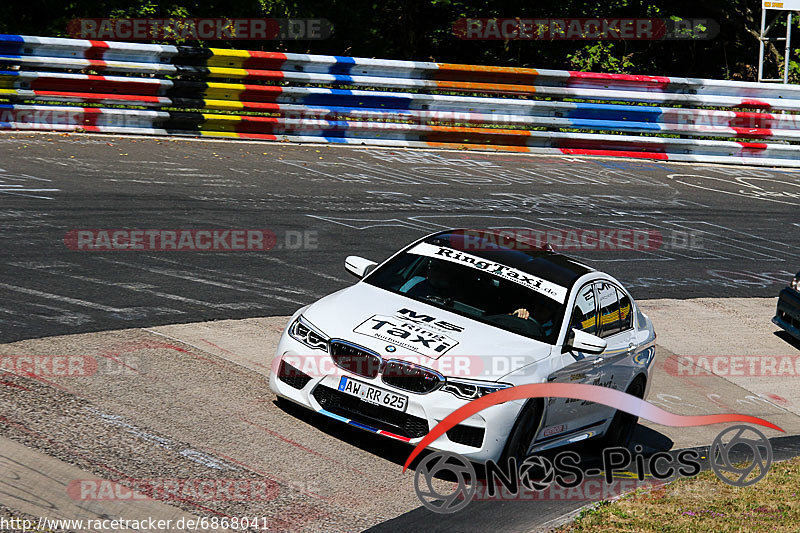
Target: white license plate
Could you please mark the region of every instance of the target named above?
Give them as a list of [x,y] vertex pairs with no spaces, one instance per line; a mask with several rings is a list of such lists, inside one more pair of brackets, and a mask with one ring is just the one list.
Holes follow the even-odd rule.
[[338,390],[347,394],[357,397],[366,402],[373,404],[391,408],[400,411],[405,412],[408,400],[406,396],[400,395],[384,389],[376,387],[366,383],[343,376],[340,380]]

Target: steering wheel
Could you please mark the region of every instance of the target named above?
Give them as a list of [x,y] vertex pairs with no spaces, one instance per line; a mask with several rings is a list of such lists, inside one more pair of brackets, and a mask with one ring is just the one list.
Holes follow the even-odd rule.
[[[528,319],[523,319],[515,315],[503,314],[498,314],[484,317],[499,325],[504,326],[512,330],[524,329],[527,334],[536,337],[545,337],[546,335],[542,326],[530,315]],[[522,324],[523,328],[519,328]]]

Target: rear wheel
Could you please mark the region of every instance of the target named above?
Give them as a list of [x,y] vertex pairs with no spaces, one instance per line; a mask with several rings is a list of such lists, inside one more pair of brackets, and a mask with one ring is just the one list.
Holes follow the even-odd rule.
[[508,460],[512,457],[516,459],[517,464],[520,464],[526,457],[540,426],[543,412],[543,401],[539,398],[530,400],[526,403],[517,419],[507,440],[503,453],[500,458],[500,465],[503,466],[507,464]]
[[[617,410],[607,431],[602,440],[604,445],[609,446],[619,446],[628,447],[635,427],[639,417],[619,410]],[[643,400],[645,389],[645,380],[638,376],[631,384],[626,391],[626,393]]]

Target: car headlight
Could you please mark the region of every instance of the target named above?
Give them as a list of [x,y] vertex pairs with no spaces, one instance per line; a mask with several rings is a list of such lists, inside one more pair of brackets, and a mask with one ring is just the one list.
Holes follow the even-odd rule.
[[795,276],[790,283],[790,287],[794,290],[800,292],[800,276]]
[[465,380],[459,380],[447,378],[441,390],[448,392],[462,399],[471,400],[479,398],[483,396],[512,386],[513,385],[507,383],[489,382]]
[[291,337],[300,342],[312,348],[328,352],[328,338],[300,315],[290,326],[288,332]]

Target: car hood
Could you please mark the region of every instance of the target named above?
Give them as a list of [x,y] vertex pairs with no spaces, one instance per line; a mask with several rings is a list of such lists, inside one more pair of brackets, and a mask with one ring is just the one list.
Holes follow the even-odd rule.
[[303,314],[306,319],[328,337],[359,345],[374,351],[385,359],[402,359],[435,369],[445,375],[476,379],[496,379],[517,369],[545,358],[552,352],[550,345],[378,288],[362,282],[325,297],[308,307]]

